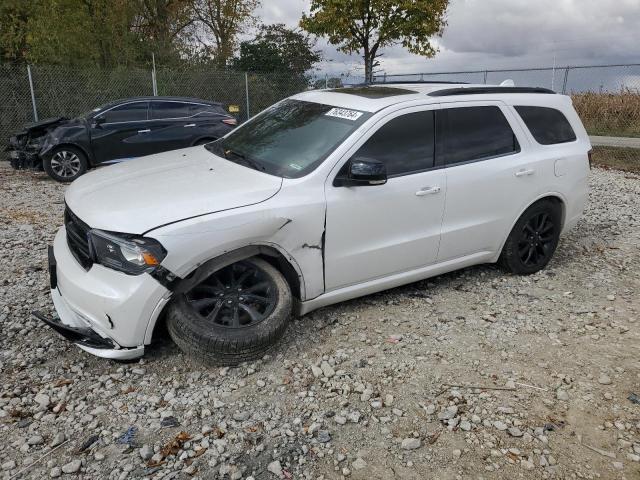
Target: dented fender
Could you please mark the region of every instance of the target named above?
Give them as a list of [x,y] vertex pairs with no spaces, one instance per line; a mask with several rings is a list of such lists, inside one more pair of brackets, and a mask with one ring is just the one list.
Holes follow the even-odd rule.
[[260,254],[273,255],[276,251],[290,264],[297,273],[300,285],[300,300],[305,301],[316,297],[324,292],[324,250],[325,206],[323,189],[319,189],[316,203],[291,201],[291,196],[278,194],[262,203],[187,219],[149,231],[146,235],[159,241],[168,252],[162,266],[184,280],[177,283],[176,291],[185,291],[215,271],[237,261]]

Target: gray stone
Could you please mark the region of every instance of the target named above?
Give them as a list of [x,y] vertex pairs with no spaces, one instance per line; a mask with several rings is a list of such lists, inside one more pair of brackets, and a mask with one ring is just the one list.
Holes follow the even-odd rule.
[[139,453],[141,458],[145,461],[149,460],[154,455],[154,451],[152,447],[148,445],[144,444],[141,449],[140,447]]
[[330,378],[334,376],[335,375],[335,371],[328,362],[324,361],[323,360],[320,367],[325,377]]
[[280,462],[276,460],[268,464],[267,469],[270,472],[280,478],[283,476],[282,468]]
[[38,445],[40,445],[44,443],[44,438],[40,435],[35,435],[31,437],[27,440],[27,444],[31,446]]
[[50,402],[50,398],[48,395],[42,394],[37,394],[34,399],[35,402],[42,408],[46,408],[49,406]]
[[319,430],[317,433],[317,441],[320,443],[326,443],[331,441],[331,436],[328,430]]
[[367,467],[367,463],[362,458],[358,457],[353,463],[352,461],[352,467],[356,470],[361,470]]
[[442,410],[441,411],[438,415],[438,419],[441,420],[448,420],[453,418],[457,415],[458,411],[458,407],[454,405],[455,406],[449,406]]
[[522,437],[523,435],[523,433],[519,428],[515,427],[510,427],[509,429],[508,427],[508,432],[511,436],[516,437]]
[[566,391],[562,389],[558,389],[556,393],[556,398],[559,400],[563,401],[567,401],[569,400],[569,396],[567,392]]
[[51,447],[55,447],[61,444],[65,441],[66,437],[64,432],[58,432],[53,438],[50,444]]
[[610,385],[612,382],[611,378],[608,375],[604,374],[598,378],[598,383],[602,385]]
[[312,373],[315,378],[321,377],[323,374],[323,370],[319,367],[315,365],[312,365],[311,367]]
[[413,450],[418,448],[421,446],[421,442],[419,438],[406,438],[402,440],[401,444],[401,448],[405,450]]
[[12,460],[10,460],[8,461],[3,463],[1,467],[3,471],[7,471],[12,470],[16,468],[16,462]]
[[81,467],[81,461],[76,459],[62,466],[62,472],[66,474],[68,474],[75,473],[79,471]]
[[463,420],[465,421],[460,422],[460,429],[464,431],[470,431],[472,427],[471,423],[469,421]]
[[493,424],[494,427],[498,430],[502,431],[507,430],[508,427],[504,422],[500,421],[495,421]]
[[55,467],[51,469],[49,474],[50,478],[57,478],[61,476],[62,474],[60,467],[55,466],[57,467]]

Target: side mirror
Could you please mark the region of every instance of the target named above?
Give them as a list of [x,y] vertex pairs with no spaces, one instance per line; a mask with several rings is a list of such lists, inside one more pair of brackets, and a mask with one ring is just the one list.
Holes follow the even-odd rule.
[[97,127],[98,127],[104,123],[105,123],[105,117],[99,115],[93,118],[93,124],[94,128]]
[[336,177],[335,186],[368,186],[381,185],[387,183],[387,174],[385,164],[375,159],[364,157],[356,157],[351,159],[347,165],[347,174]]

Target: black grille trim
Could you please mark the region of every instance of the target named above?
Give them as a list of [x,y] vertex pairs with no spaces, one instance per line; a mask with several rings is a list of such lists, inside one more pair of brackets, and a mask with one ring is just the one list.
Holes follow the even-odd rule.
[[93,264],[90,252],[87,233],[92,229],[83,222],[66,206],[64,214],[64,219],[67,236],[67,243],[72,253],[76,259],[85,270],[89,270]]

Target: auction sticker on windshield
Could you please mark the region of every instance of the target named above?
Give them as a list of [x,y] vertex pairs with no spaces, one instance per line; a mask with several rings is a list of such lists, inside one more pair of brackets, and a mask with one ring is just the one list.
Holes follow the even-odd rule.
[[342,108],[333,108],[324,115],[340,118],[354,121],[358,119],[363,113],[358,111]]

